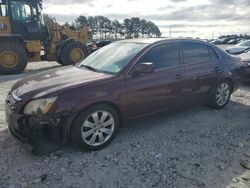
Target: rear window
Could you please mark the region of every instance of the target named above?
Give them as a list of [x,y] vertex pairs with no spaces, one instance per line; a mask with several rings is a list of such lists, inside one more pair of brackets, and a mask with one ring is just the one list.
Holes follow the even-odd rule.
[[208,46],[203,44],[190,42],[185,42],[184,41],[183,46],[184,64],[190,64],[201,63],[210,61],[210,54]]

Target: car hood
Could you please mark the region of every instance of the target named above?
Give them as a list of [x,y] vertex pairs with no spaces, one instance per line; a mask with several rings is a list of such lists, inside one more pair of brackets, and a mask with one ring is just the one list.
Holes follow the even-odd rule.
[[63,67],[47,71],[42,72],[38,74],[33,75],[19,81],[12,87],[12,91],[14,95],[20,98],[36,98],[44,96],[53,92],[56,93],[62,91],[68,90],[80,85],[93,83],[93,82],[107,78],[112,77],[112,75],[91,71],[84,68],[80,68],[73,66],[70,66],[61,68]]
[[250,48],[247,46],[233,46],[235,47],[231,47],[226,50],[230,53],[241,53]]

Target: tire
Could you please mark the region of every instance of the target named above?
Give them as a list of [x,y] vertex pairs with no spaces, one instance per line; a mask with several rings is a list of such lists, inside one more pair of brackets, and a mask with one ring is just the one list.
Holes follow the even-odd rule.
[[229,102],[232,91],[232,86],[230,82],[226,80],[222,80],[217,84],[215,88],[211,94],[210,99],[208,105],[212,108],[216,109],[220,109],[224,108],[227,104]]
[[66,41],[62,41],[57,49],[56,56],[56,61],[61,65],[63,65],[63,63],[61,59],[61,52],[66,43]]
[[[86,150],[97,150],[102,148],[108,145],[112,141],[116,134],[119,128],[120,121],[119,120],[119,116],[116,110],[110,106],[103,104],[95,105],[88,108],[78,115],[73,124],[70,133],[71,140],[76,144]],[[96,122],[93,117],[96,117]]]
[[[73,65],[80,62],[81,61],[85,58],[88,54],[87,46],[84,44],[77,41],[71,41],[67,43],[66,43],[64,47],[62,49],[60,53],[60,57],[58,57],[58,63],[64,65],[64,66],[69,65]],[[76,55],[73,55],[74,54]]]
[[63,65],[63,63],[60,57],[57,57],[57,61],[56,59],[57,63],[59,63],[61,65]]
[[1,44],[0,45],[0,74],[16,74],[20,73],[26,68],[28,59],[27,56],[27,54],[24,47],[21,45],[17,43],[12,43],[6,42]]

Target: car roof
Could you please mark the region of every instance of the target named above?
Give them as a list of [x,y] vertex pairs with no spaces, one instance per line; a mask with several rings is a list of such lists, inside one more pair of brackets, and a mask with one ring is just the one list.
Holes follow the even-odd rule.
[[147,38],[143,39],[126,39],[118,41],[115,42],[124,43],[140,43],[151,44],[159,42],[163,42],[166,41],[164,42],[173,41],[177,42],[180,41],[186,41],[201,42],[206,43],[203,41],[198,39],[188,38]]
[[160,41],[165,40],[167,39],[165,38],[143,38],[145,39],[141,38],[143,39],[126,39],[118,41],[117,42],[127,43],[125,42],[134,43],[144,43],[149,44]]

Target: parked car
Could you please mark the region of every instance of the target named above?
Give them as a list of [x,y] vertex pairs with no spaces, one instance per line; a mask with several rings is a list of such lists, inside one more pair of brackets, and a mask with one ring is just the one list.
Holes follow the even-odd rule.
[[126,120],[131,119],[171,109],[191,101],[204,100],[213,108],[221,109],[228,103],[230,96],[239,86],[242,78],[241,74],[243,69],[239,58],[231,56],[214,45],[199,40],[187,39],[140,39],[136,40],[125,40],[116,42],[104,47],[90,55],[78,65],[54,69],[31,76],[17,82],[11,89],[6,99],[6,118],[11,134],[24,145],[34,151],[36,147],[35,140],[41,137],[52,138],[63,143],[71,141],[88,150],[94,150],[102,148],[111,142],[120,126]]
[[222,43],[223,42],[219,39],[215,39],[209,42],[215,45],[221,45]]
[[235,38],[231,37],[226,37],[224,38],[220,38],[210,41],[211,43],[217,45],[221,45],[228,44],[228,42],[232,42],[232,40],[237,40]]
[[100,40],[102,41],[97,41],[96,44],[98,48],[104,47],[105,46],[111,43],[113,41],[109,40]]
[[90,52],[91,53],[95,52],[98,48],[96,42],[97,41],[93,41],[88,43],[87,44],[88,48]]
[[89,48],[91,53],[92,53],[101,48],[111,43],[113,41],[109,40],[103,40],[99,41],[96,41],[98,42],[94,41],[92,42],[87,44],[87,45]]
[[227,44],[238,44],[239,40],[240,39],[232,39],[228,41]]
[[244,62],[244,68],[245,66],[244,71],[244,78],[248,80],[250,79],[250,51],[246,53],[243,53],[239,56],[241,57],[243,62]]
[[228,53],[236,55],[241,54],[250,50],[250,40],[246,40],[242,42],[241,42],[238,44],[232,47],[227,48],[226,50]]
[[230,40],[234,39],[231,37],[227,37],[225,38],[221,38],[220,41],[221,39],[221,44],[227,44]]

